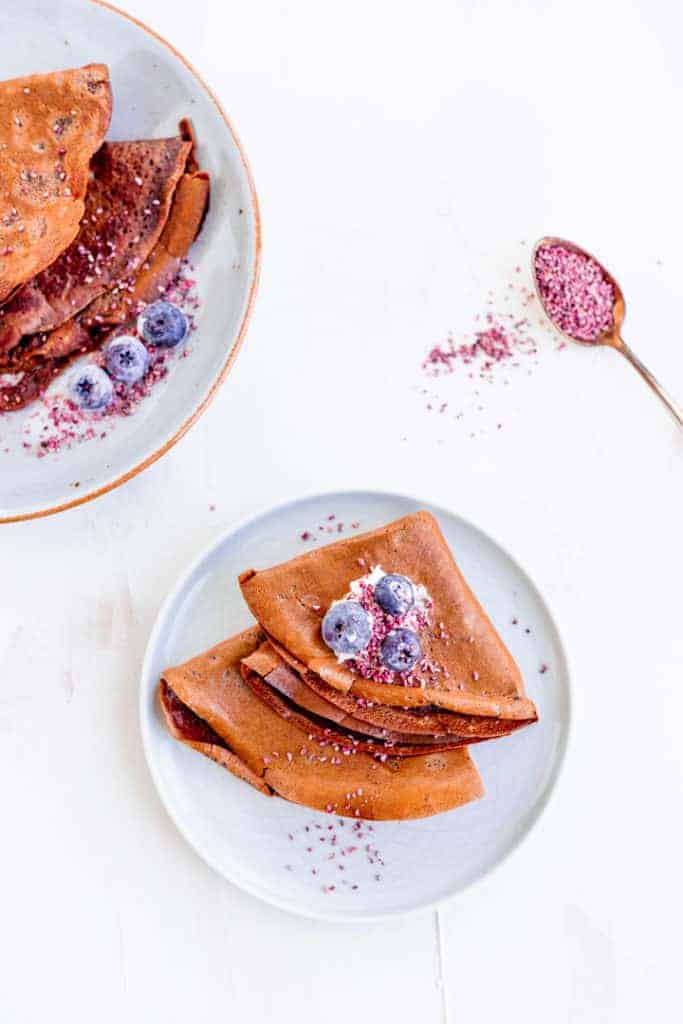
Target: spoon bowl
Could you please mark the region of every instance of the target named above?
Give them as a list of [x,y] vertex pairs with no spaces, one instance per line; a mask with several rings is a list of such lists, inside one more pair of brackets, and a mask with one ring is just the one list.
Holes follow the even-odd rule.
[[[535,291],[541,306],[553,327],[565,340],[587,346],[603,345],[615,349],[625,357],[662,401],[679,425],[683,426],[683,410],[669,395],[626,343],[621,335],[626,310],[623,292],[618,282],[599,260],[584,248],[568,240],[553,236],[543,236],[534,246],[531,255],[531,269]],[[611,284],[614,294],[614,301],[612,311],[612,323],[593,339],[584,339],[576,337],[560,329],[555,322],[546,305],[539,283],[536,268],[537,255],[540,250],[550,246],[559,246],[593,261],[599,266],[605,278]]]

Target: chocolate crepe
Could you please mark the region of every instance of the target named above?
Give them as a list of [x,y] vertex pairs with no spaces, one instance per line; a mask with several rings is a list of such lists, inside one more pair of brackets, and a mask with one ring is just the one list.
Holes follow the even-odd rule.
[[88,65],[82,68],[24,77],[0,83],[0,306],[22,284],[47,267],[74,239],[83,213],[90,159],[101,144],[110,122],[112,102],[108,71],[105,65]]
[[[300,714],[286,717],[274,710],[243,677],[239,666],[263,643],[264,635],[257,626],[164,673],[159,686],[160,705],[171,735],[221,764],[264,793],[279,795],[289,801],[343,816],[397,820],[424,817],[460,806],[483,795],[482,782],[465,746],[442,752],[398,757],[383,743],[359,751],[346,733],[331,729],[321,745],[316,724]],[[335,745],[342,753],[334,757]]]
[[98,346],[113,329],[134,319],[145,305],[156,300],[176,275],[183,258],[198,235],[207,207],[210,187],[207,172],[199,171],[181,176],[174,197],[170,215],[159,241],[129,287],[110,291],[98,298],[77,316],[53,331],[30,353],[30,359],[63,357],[77,351],[85,351]]
[[11,365],[13,352],[25,336],[52,330],[69,319],[113,286],[126,287],[129,278],[141,267],[159,238],[168,217],[172,199],[191,149],[192,143],[177,137],[167,139],[104,143],[93,160],[83,219],[75,240],[53,263],[20,289],[0,312],[0,366]]
[[[465,715],[528,722],[537,719],[535,705],[525,696],[522,678],[514,661],[485,612],[464,579],[433,516],[420,511],[381,528],[306,553],[280,565],[260,571],[250,570],[240,575],[240,586],[250,609],[280,653],[285,653],[333,690],[380,705],[404,708],[443,709]],[[424,661],[412,673],[417,685],[403,685],[398,672],[394,683],[377,682],[361,677],[339,661],[321,639],[321,619],[332,603],[347,594],[350,583],[378,565],[386,572],[399,573],[425,586],[433,602],[431,628],[421,633]]]
[[[116,328],[133,321],[144,304],[156,300],[178,271],[180,264],[199,232],[208,206],[210,183],[206,173],[197,169],[191,149],[187,159],[187,170],[181,176],[172,199],[170,212],[158,241],[149,257],[141,264],[134,277],[128,280],[123,288],[116,285],[93,301],[79,314],[49,333],[26,339],[14,351],[2,369],[6,372],[22,374],[18,383],[0,386],[0,411],[17,411],[42,394],[57,375],[78,355],[102,346]],[[192,143],[190,135],[184,137]]]

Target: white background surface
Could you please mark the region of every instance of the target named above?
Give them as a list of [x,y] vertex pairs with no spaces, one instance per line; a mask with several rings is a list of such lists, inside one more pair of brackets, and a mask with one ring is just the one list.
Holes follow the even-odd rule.
[[[657,2],[343,4],[137,1],[127,7],[183,50],[225,102],[251,157],[264,219],[264,271],[254,322],[235,370],[208,413],[172,453],[120,491],[60,517],[0,529],[0,776],[2,783],[0,1022],[27,1022],[336,1021],[569,1022],[676,1021],[679,1011],[683,764],[679,723],[683,708],[680,592],[683,437],[631,369],[610,351],[564,350],[540,332],[541,365],[483,389],[483,413],[465,377],[450,377],[441,388],[464,419],[429,413],[415,390],[424,351],[449,330],[468,330],[490,287],[501,295],[528,242],[546,232],[568,235],[604,255],[628,296],[627,339],[681,400],[683,396],[683,331],[675,318],[680,304],[682,27],[675,5]],[[249,512],[307,491],[366,486],[409,491],[453,507],[507,544],[553,602],[572,657],[576,701],[573,744],[558,794],[529,841],[496,875],[441,911],[365,928],[313,924],[270,909],[225,884],[203,865],[175,832],[155,796],[142,756],[135,710],[140,660],[157,607],[182,567],[218,530]]]

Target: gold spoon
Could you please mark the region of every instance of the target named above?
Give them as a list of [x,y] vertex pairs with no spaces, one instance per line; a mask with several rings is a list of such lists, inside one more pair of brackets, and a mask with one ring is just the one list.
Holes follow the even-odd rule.
[[[663,402],[679,425],[683,426],[683,409],[670,397],[657,380],[625,342],[620,334],[625,315],[625,303],[622,291],[617,281],[596,258],[579,246],[564,239],[547,236],[536,242],[531,255],[532,267],[532,275],[537,295],[542,307],[556,330],[568,341],[591,346],[602,345],[613,348],[627,358],[640,375]],[[558,245],[594,260],[601,268],[606,278],[612,285],[615,296],[612,325],[606,329],[592,341],[577,338],[562,331],[556,326],[545,305],[538,283],[536,272],[536,254],[541,247]]]

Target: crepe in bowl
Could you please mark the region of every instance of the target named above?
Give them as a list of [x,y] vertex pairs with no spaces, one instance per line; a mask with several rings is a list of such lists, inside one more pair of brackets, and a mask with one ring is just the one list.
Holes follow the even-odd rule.
[[266,795],[277,795],[292,802],[330,813],[356,818],[400,820],[424,817],[458,807],[483,795],[482,782],[466,746],[440,752],[398,756],[382,743],[360,749],[346,732],[332,729],[321,739],[305,716],[283,716],[259,695],[259,687],[250,684],[248,667],[243,678],[242,662],[259,649],[265,637],[256,626],[177,667],[165,670],[159,685],[159,703],[169,731],[177,739],[217,762]]
[[36,75],[0,82],[0,306],[23,284],[51,264],[76,236],[83,213],[91,158],[101,145],[111,119],[112,99],[108,70],[105,65],[93,64],[81,68]]
[[208,207],[210,188],[209,176],[204,170],[192,169],[183,173],[176,187],[167,221],[156,245],[126,287],[110,289],[87,306],[80,314],[49,333],[31,352],[33,358],[60,358],[78,351],[86,351],[99,346],[112,330],[134,319],[144,305],[156,300],[178,273],[182,260],[199,234]]
[[[193,153],[194,140],[185,121],[182,137],[176,140],[157,140],[161,145],[150,147],[150,143],[110,144],[146,147],[148,167],[154,167],[153,154],[173,157],[166,164],[168,174],[161,180],[156,180],[156,194],[150,198],[148,190],[138,192],[140,214],[143,224],[138,234],[130,237],[122,232],[118,248],[125,253],[123,275],[108,274],[106,290],[102,290],[102,275],[87,274],[88,280],[74,286],[84,298],[84,285],[94,297],[81,311],[53,329],[23,338],[5,359],[4,372],[19,375],[19,379],[0,387],[0,412],[17,411],[44,392],[52,381],[76,356],[102,346],[114,329],[133,321],[145,304],[156,300],[177,273],[182,260],[199,233],[208,206],[210,186],[208,175],[197,167]],[[124,221],[115,217],[113,227],[123,228]],[[126,176],[126,162],[117,163]],[[157,211],[152,220],[145,210]]]
[[7,364],[23,338],[52,330],[71,318],[111,287],[126,288],[129,279],[142,265],[156,243],[167,220],[176,187],[185,167],[192,144],[179,136],[166,139],[105,143],[94,157],[84,216],[75,240],[50,266],[24,285],[0,311],[0,365]]

